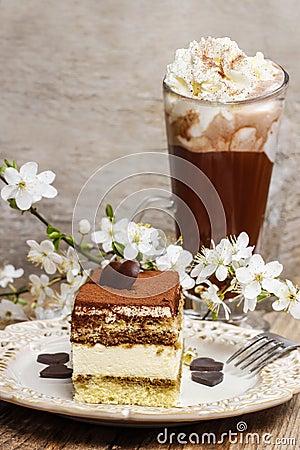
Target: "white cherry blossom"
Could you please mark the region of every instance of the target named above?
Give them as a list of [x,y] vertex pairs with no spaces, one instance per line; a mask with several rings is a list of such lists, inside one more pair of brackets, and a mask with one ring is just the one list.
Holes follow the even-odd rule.
[[208,284],[208,288],[205,289],[201,294],[201,299],[206,303],[210,310],[214,311],[217,315],[219,312],[219,310],[221,306],[224,310],[225,318],[228,320],[231,311],[227,304],[220,298],[218,294],[219,290],[218,286],[217,286],[209,281],[205,283]]
[[256,306],[258,296],[262,293],[262,289],[269,291],[275,287],[276,281],[275,279],[279,276],[283,269],[283,266],[277,261],[273,261],[266,264],[260,254],[256,254],[251,257],[247,266],[236,269],[236,278],[240,285],[242,293],[245,299],[243,309],[245,313],[249,310],[253,311]]
[[27,240],[27,244],[29,245],[30,249],[28,256],[29,261],[37,264],[42,266],[47,274],[54,274],[58,268],[62,265],[63,261],[63,257],[55,251],[53,243],[49,240],[43,240],[40,244],[33,240]]
[[199,264],[194,267],[191,273],[192,278],[197,276],[196,284],[202,283],[209,277],[214,274],[219,281],[223,281],[227,278],[228,274],[228,268],[232,261],[232,247],[228,239],[223,238],[218,245],[211,249],[205,249],[204,254],[199,257],[200,261]]
[[253,253],[254,246],[249,246],[249,237],[247,233],[246,232],[242,232],[236,239],[234,238],[231,239],[232,251],[232,261],[234,261],[238,263],[242,260],[246,260],[252,256],[252,251]]
[[181,246],[172,244],[168,246],[164,255],[158,257],[155,262],[158,269],[162,271],[169,270],[173,270],[178,272],[181,284],[184,289],[188,289],[192,288],[195,284],[195,282],[186,272],[187,267],[191,264],[193,258],[191,253],[188,251],[183,249]]
[[27,317],[21,304],[15,304],[15,303],[11,301],[6,299],[2,299],[0,303],[0,320],[7,321],[12,319],[15,320],[27,320]]
[[134,222],[129,222],[127,229],[127,235],[125,240],[120,239],[119,242],[125,245],[124,252],[124,258],[129,260],[133,260],[137,257],[139,253],[146,256],[150,255],[154,255],[158,252],[161,252],[157,250],[157,246],[159,242],[159,230],[154,229],[153,227],[141,224],[137,224]]
[[82,274],[79,274],[74,277],[71,282],[68,283],[69,289],[74,293],[76,293],[79,289],[86,281],[88,279],[90,272],[91,271],[86,271]]
[[300,319],[300,289],[293,285],[293,283],[287,279],[285,283],[279,280],[275,280],[272,291],[271,292],[275,294],[279,299],[273,302],[272,306],[274,310],[279,311],[285,310],[289,312],[295,319]]
[[127,235],[126,231],[128,224],[128,219],[125,218],[113,223],[109,218],[105,217],[101,219],[100,226],[100,230],[92,233],[91,236],[92,241],[98,244],[102,244],[102,249],[103,247],[104,252],[112,252],[112,242],[115,241],[120,243],[124,243],[127,239]]
[[72,282],[77,275],[78,275],[81,270],[77,253],[74,248],[70,247],[68,249],[65,257],[63,257],[62,269],[66,274],[67,280],[68,282]]
[[38,304],[42,303],[45,299],[47,297],[52,297],[53,295],[53,291],[49,286],[49,277],[43,273],[40,277],[35,274],[31,274],[29,277],[30,283],[31,281],[31,286],[30,291],[34,298],[36,298]]
[[13,283],[15,278],[19,278],[24,275],[24,271],[22,268],[18,269],[15,269],[14,265],[8,264],[3,267],[3,269],[0,269],[0,287],[5,288],[9,283]]
[[1,195],[4,200],[15,199],[17,205],[20,210],[28,210],[35,202],[40,201],[42,197],[49,198],[53,198],[57,195],[57,191],[51,184],[55,178],[54,172],[50,171],[45,171],[37,175],[38,165],[36,162],[28,162],[21,166],[19,171],[12,167],[5,168],[4,177],[8,184],[2,188]]
[[[56,292],[54,298],[57,302],[56,309],[57,307],[57,312],[58,311],[60,307],[60,315],[65,317],[66,316],[71,313],[73,306],[75,297],[75,293],[74,284],[73,286],[69,284],[65,283],[61,283],[60,286],[60,293]],[[76,285],[77,289],[76,290],[79,288]]]

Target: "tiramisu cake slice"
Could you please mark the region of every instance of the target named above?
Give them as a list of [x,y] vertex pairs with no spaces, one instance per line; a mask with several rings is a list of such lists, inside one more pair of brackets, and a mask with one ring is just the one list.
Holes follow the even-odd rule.
[[[119,275],[109,274],[110,267],[94,274],[94,280],[101,278],[100,286],[91,280],[82,286],[76,297],[72,318],[71,336],[73,360],[73,380],[75,391],[75,400],[92,403],[129,404],[151,406],[175,406],[178,401],[180,385],[183,343],[182,334],[182,320],[183,300],[177,272],[171,271],[162,272],[156,271],[149,271],[136,274],[137,278],[125,277],[130,284],[116,281]],[[115,281],[119,286],[112,287]],[[106,269],[108,276],[103,276]]]

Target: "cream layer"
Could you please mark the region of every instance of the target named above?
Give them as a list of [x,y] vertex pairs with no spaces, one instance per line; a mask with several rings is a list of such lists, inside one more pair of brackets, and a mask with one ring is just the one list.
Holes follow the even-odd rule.
[[83,344],[72,343],[73,376],[82,375],[112,376],[119,377],[141,377],[176,380],[180,369],[183,343],[181,335],[178,343],[175,347],[159,345],[143,344],[137,344],[130,346],[123,345],[106,347],[98,343],[93,346]]

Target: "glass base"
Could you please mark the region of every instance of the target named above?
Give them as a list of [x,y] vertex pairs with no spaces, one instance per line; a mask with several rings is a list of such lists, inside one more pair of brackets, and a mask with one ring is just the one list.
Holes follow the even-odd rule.
[[[240,297],[226,300],[226,303],[229,307],[231,311],[230,319],[226,319],[222,309],[220,309],[218,317],[215,321],[219,321],[249,329],[255,329],[259,331],[268,331],[270,328],[270,324],[256,313],[243,313],[243,306]],[[200,298],[185,290],[184,295],[186,299],[184,314],[189,317],[198,320],[212,320],[211,316],[208,312],[207,306],[205,304]]]
[[[250,329],[255,329],[259,331],[268,331],[270,328],[270,323],[253,313],[248,313],[246,317],[240,319],[232,318],[228,320],[219,318],[214,321],[222,321],[222,322]],[[191,309],[185,309],[183,314],[193,319],[199,320],[203,320],[203,316]],[[213,320],[208,317],[204,320]]]

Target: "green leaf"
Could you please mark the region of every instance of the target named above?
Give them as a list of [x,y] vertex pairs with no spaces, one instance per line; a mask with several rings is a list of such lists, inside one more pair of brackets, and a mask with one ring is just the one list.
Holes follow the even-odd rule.
[[0,166],[0,173],[4,173],[6,169],[6,167],[4,166]]
[[265,294],[261,293],[263,294],[258,295],[257,300],[258,302],[268,297],[268,296],[269,295]]
[[50,239],[56,239],[60,237],[61,237],[61,233],[56,231],[52,231],[54,232],[49,233],[48,236]]
[[18,166],[16,160],[12,160],[14,161],[12,163],[6,159],[4,159],[4,161],[7,167],[11,167],[17,170],[18,170]]
[[16,203],[16,200],[14,199],[9,199],[7,200],[11,208],[16,210],[21,211],[18,207]]
[[18,299],[17,303],[23,306],[26,306],[28,303],[26,300],[20,297],[18,297]]
[[61,238],[61,236],[53,240],[54,247],[56,251],[59,249]]
[[113,241],[112,244],[112,248],[114,253],[118,256],[123,257],[124,253],[124,249],[125,247],[124,245],[119,243],[115,241]]
[[11,163],[6,159],[4,159],[4,161],[7,167],[13,167],[13,164]]
[[107,204],[106,206],[105,213],[106,211],[106,215],[112,222],[114,219],[114,214],[112,206],[109,204]]
[[49,236],[51,233],[56,232],[60,233],[60,230],[56,228],[49,224],[47,227],[47,235]]
[[157,267],[156,266],[155,262],[150,260],[147,260],[144,264],[143,266],[144,270],[156,270]]

